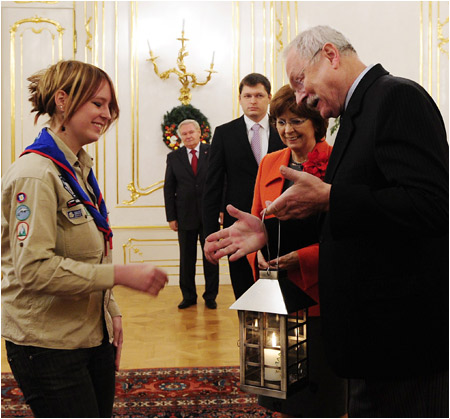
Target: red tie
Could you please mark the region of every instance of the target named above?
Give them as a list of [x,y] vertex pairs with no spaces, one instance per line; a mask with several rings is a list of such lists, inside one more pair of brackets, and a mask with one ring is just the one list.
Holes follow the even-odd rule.
[[197,169],[198,159],[196,155],[196,150],[194,149],[192,150],[191,151],[192,157],[191,164],[194,175],[198,174],[197,173]]

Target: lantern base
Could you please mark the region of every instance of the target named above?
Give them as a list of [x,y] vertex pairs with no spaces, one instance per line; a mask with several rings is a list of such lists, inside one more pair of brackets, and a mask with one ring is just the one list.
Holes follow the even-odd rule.
[[265,387],[257,386],[246,384],[240,384],[240,389],[245,392],[255,394],[272,397],[285,400],[292,395],[298,392],[308,384],[308,380],[305,379],[291,385],[287,391],[283,391],[269,388]]

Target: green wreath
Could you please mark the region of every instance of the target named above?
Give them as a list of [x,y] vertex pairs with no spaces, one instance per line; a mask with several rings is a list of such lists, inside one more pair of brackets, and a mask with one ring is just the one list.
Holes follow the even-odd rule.
[[201,142],[205,143],[209,143],[211,136],[211,129],[207,118],[196,108],[191,105],[182,105],[174,108],[164,115],[163,123],[161,126],[163,133],[163,142],[172,150],[177,150],[181,145],[181,140],[178,136],[177,132],[178,124],[184,120],[189,119],[195,120],[199,123],[201,130]]

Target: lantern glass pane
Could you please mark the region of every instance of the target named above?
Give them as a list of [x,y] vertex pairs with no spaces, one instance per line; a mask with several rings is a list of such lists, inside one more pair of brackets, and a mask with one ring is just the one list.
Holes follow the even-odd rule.
[[261,368],[253,365],[246,364],[245,369],[245,383],[249,385],[252,385],[259,386],[261,381]]
[[245,341],[248,345],[249,344],[259,345],[260,337],[260,333],[258,330],[250,329],[247,328],[246,331],[246,336]]
[[244,311],[244,326],[247,327],[258,327],[259,325],[259,314],[258,312],[250,311]]
[[246,359],[246,364],[254,364],[259,367],[261,360],[260,350],[259,347],[246,347],[246,354],[245,361]]
[[274,328],[275,329],[279,329],[280,327],[280,314],[266,313],[265,320],[266,320],[265,325],[266,329]]
[[292,365],[288,368],[288,381],[289,385],[293,384],[307,377],[307,360],[304,360],[304,361],[298,364]]

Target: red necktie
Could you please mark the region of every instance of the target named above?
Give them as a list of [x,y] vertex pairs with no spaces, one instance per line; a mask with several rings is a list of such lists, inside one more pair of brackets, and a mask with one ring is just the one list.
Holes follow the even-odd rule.
[[192,157],[191,164],[194,175],[198,174],[197,173],[197,169],[198,159],[196,155],[196,150],[194,149],[192,150],[191,151]]

